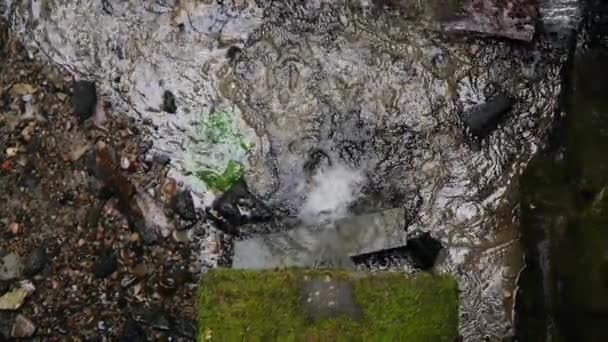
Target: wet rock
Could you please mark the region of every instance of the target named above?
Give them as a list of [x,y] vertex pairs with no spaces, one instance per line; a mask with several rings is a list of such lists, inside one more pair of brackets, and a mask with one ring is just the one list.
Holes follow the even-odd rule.
[[405,249],[408,255],[411,259],[415,267],[424,270],[428,270],[432,269],[439,252],[443,247],[439,241],[435,239],[427,232],[415,238],[408,239]]
[[97,103],[97,91],[96,86],[94,82],[81,80],[74,83],[73,90],[73,94],[71,100],[73,108],[75,113],[79,118],[81,122],[93,116],[95,112],[96,107]]
[[48,261],[48,257],[44,248],[40,247],[33,250],[29,255],[26,260],[24,270],[24,275],[28,277],[34,276],[43,270]]
[[464,112],[461,117],[466,128],[471,135],[476,138],[482,139],[489,135],[497,126],[501,118],[512,108],[514,101],[511,97],[506,94],[499,94],[474,107],[468,111]]
[[144,342],[148,341],[148,340],[144,331],[137,322],[133,318],[129,318],[125,324],[121,334],[118,339],[121,342]]
[[27,338],[33,336],[36,331],[36,327],[31,320],[20,314],[19,313],[16,317],[11,330],[11,336],[14,338]]
[[113,251],[103,251],[98,257],[94,266],[94,275],[98,278],[105,278],[109,276],[116,271],[118,264],[116,256]]
[[163,94],[163,99],[162,110],[168,113],[175,114],[177,110],[176,100],[174,95],[171,91],[167,90],[165,90]]
[[193,221],[197,219],[197,217],[192,196],[190,191],[186,190],[177,193],[173,201],[173,209],[182,219],[186,220]]
[[15,279],[21,277],[23,270],[23,264],[22,260],[18,254],[11,253],[4,256],[0,261],[0,280],[7,281]]
[[320,264],[338,267],[345,267],[352,266],[350,257],[406,246],[405,215],[405,209],[399,208],[339,220],[334,223],[329,223],[311,227],[306,226],[286,231],[234,242],[233,268],[258,269],[295,266],[300,267],[312,267]]
[[320,278],[304,281],[300,293],[300,297],[301,305],[304,309],[309,320],[314,322],[339,316],[345,315],[355,320],[362,319],[362,311],[355,299],[354,292],[351,285],[347,282],[334,280],[326,276],[326,278]]
[[237,182],[227,191],[214,201],[212,208],[217,214],[212,213],[211,218],[218,224],[218,228],[228,234],[235,235],[239,235],[238,227],[246,223],[252,223],[268,221],[272,217],[272,213],[268,207],[254,196],[249,190],[245,181],[242,179]]

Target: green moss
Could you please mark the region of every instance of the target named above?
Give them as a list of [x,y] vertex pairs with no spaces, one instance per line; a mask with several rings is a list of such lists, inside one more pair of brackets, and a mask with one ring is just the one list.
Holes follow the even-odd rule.
[[197,177],[204,181],[207,186],[214,191],[219,192],[223,192],[227,190],[236,182],[242,177],[244,170],[241,164],[234,161],[229,161],[225,169],[220,173],[214,170],[202,170],[197,173]]
[[[368,274],[364,275],[332,270],[294,270],[250,271],[221,269],[212,271],[205,275],[200,290],[199,341],[422,341],[452,341],[457,335],[458,311],[458,294],[456,282],[451,278],[423,274],[409,278],[400,273]],[[313,323],[307,320],[299,308],[299,288],[305,276],[331,275],[335,279],[347,280],[352,284],[356,299],[363,311],[363,321],[355,321],[347,317],[340,317]]]

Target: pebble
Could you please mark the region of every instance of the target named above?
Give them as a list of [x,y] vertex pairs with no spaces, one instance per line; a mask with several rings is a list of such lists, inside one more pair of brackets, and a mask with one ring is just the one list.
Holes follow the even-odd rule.
[[113,274],[117,268],[118,264],[115,254],[111,251],[103,251],[98,257],[94,267],[94,273],[97,278],[105,278]]
[[27,258],[25,263],[24,272],[26,276],[30,277],[34,276],[44,269],[48,259],[45,249],[41,247],[35,249],[31,252]]
[[167,90],[163,93],[163,99],[162,110],[168,113],[175,114],[177,110],[176,100],[174,95],[171,91]]
[[18,235],[19,234],[21,230],[21,226],[18,223],[14,222],[10,224],[9,223],[8,229],[10,233],[14,235]]
[[33,336],[36,330],[36,327],[31,320],[20,314],[18,314],[15,319],[14,323],[11,330],[11,336],[14,338],[27,338]]
[[14,253],[10,253],[3,257],[0,261],[0,280],[6,281],[18,278],[21,276],[23,269],[23,264],[20,256]]
[[5,153],[7,158],[10,158],[16,156],[18,152],[18,148],[14,147],[11,147],[6,149],[6,153]]
[[121,168],[124,170],[130,169],[129,168],[131,164],[128,158],[124,157],[122,157],[120,163]]

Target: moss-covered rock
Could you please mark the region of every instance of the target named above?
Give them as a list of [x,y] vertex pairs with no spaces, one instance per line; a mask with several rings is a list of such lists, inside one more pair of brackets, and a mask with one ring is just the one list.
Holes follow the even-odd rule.
[[[412,277],[399,273],[364,274],[335,270],[309,270],[299,269],[254,271],[219,269],[205,275],[200,288],[199,341],[343,341],[453,341],[458,334],[458,292],[456,282],[451,278],[422,274]],[[340,315],[320,320],[310,320],[303,307],[302,285],[312,279],[322,279],[349,283],[357,305],[361,309],[362,315],[359,319],[346,315]]]

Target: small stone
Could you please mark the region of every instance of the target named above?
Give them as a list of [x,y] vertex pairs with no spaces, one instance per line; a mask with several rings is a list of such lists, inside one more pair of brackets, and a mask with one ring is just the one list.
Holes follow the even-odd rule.
[[9,223],[8,229],[10,233],[14,235],[18,235],[19,234],[21,230],[21,226],[18,223],[14,222],[10,224]]
[[33,95],[29,94],[27,94],[22,96],[22,101],[25,102],[31,102],[33,98]]
[[131,273],[136,276],[136,277],[141,278],[145,277],[148,273],[148,267],[144,264],[142,263],[137,265],[132,269]]
[[37,274],[44,269],[48,259],[45,249],[40,247],[32,251],[28,257],[27,257],[24,270],[24,274],[29,277],[31,277]]
[[18,314],[15,319],[13,326],[11,330],[11,336],[14,338],[27,338],[33,336],[36,330],[36,327],[31,320],[20,314]]
[[80,247],[84,246],[86,243],[86,241],[85,240],[81,238],[81,239],[78,240],[77,245]]
[[162,110],[168,113],[175,114],[177,110],[176,100],[174,94],[170,91],[166,90],[163,94],[163,99]]
[[118,265],[117,260],[115,254],[111,251],[103,251],[98,257],[94,267],[94,273],[97,278],[105,278],[109,276],[116,271]]
[[187,243],[190,241],[190,237],[188,231],[189,230],[176,230],[172,232],[172,237],[175,242],[182,243]]
[[128,158],[124,157],[122,157],[120,163],[120,165],[123,170],[127,170],[130,166],[131,164]]
[[14,253],[10,253],[3,257],[0,261],[0,280],[6,281],[18,278],[21,276],[23,269],[23,264],[21,259],[18,255]]
[[192,197],[191,192],[187,190],[178,193],[175,197],[173,203],[173,209],[182,219],[192,221],[196,221],[197,217]]
[[72,104],[75,113],[79,118],[81,122],[91,117],[95,113],[95,109],[97,104],[97,91],[95,83],[90,81],[82,81],[82,80],[74,83],[72,99]]
[[22,288],[18,288],[14,290],[6,293],[0,297],[0,310],[11,310],[13,311],[19,309],[23,305],[24,301],[28,294],[26,290]]
[[135,232],[130,235],[129,240],[132,242],[137,242],[141,239],[140,238],[139,234]]
[[7,148],[5,152],[7,158],[11,158],[17,155],[19,150],[18,148],[14,147],[9,147],[11,148]]

